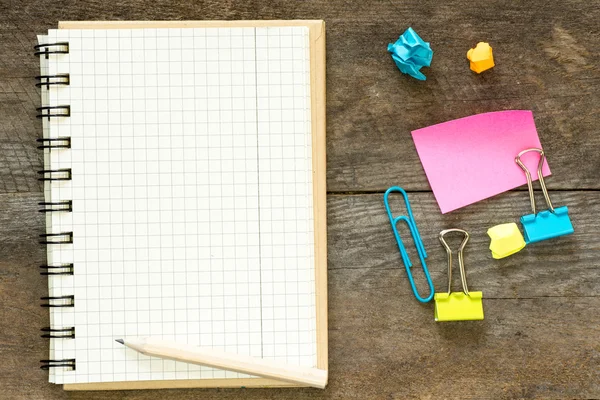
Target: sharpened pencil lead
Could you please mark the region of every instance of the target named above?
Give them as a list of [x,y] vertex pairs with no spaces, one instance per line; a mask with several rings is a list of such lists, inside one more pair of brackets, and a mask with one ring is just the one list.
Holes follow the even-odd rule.
[[115,341],[119,343],[124,345],[124,340],[122,339],[116,339]]

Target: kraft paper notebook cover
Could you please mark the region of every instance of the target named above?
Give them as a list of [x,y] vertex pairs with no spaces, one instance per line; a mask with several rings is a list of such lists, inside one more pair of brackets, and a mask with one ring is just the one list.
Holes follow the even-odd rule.
[[44,202],[40,204],[46,216],[47,265],[41,266],[49,281],[49,296],[43,300],[50,311],[50,326],[44,332],[50,343],[50,356],[42,366],[49,370],[51,382],[63,384],[66,390],[96,390],[207,387],[271,387],[292,385],[281,382],[140,355],[113,341],[122,336],[151,336],[327,370],[326,198],[325,183],[325,34],[323,21],[166,21],[162,22],[64,22],[39,38],[41,109],[43,133],[39,143],[44,152]]

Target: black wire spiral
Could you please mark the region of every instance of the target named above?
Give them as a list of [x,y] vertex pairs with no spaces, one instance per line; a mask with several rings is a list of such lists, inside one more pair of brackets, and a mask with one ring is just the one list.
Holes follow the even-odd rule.
[[53,43],[39,44],[34,46],[35,52],[33,54],[37,56],[44,55],[47,60],[50,54],[69,54],[69,42],[57,42]]
[[41,329],[42,332],[45,332],[40,336],[43,338],[75,338],[75,327],[71,327],[59,329],[49,328],[51,327],[46,327]]
[[39,299],[48,302],[41,304],[41,307],[56,308],[74,307],[74,295],[67,295],[65,296],[48,296],[42,297]]
[[42,265],[39,267],[41,270],[40,275],[50,276],[57,275],[74,275],[74,263],[64,263],[66,264],[46,265]]
[[40,240],[40,244],[73,244],[73,232],[60,232],[58,233],[48,233],[39,235],[42,240]]
[[[70,85],[70,75],[66,73],[59,73],[52,75],[40,75],[35,77],[36,81],[35,87],[48,89],[62,85],[66,86]],[[44,137],[36,140],[38,144],[37,148],[49,152],[54,150],[71,148],[71,137]],[[45,118],[49,119],[54,118],[67,117],[71,116],[71,107],[67,105],[49,106],[43,105],[36,109],[39,113],[35,116],[41,119]],[[44,56],[47,60],[50,54],[69,54],[69,45],[68,41],[35,45],[35,55]],[[74,275],[74,263],[61,263],[63,264],[40,265],[40,274],[48,276],[69,275]],[[39,298],[43,301],[40,307],[56,308],[74,307],[74,295],[65,295],[61,296],[47,296]],[[45,169],[38,172],[40,181],[66,181],[72,178],[71,169],[65,168],[63,169]],[[59,328],[43,327],[41,337],[51,339],[75,339],[75,327],[65,327]],[[48,245],[73,243],[73,232],[60,232],[40,234],[40,243]],[[72,200],[62,200],[60,201],[45,201],[38,203],[40,207],[39,212],[45,213],[54,212],[72,212]],[[65,368],[69,370],[75,370],[76,364],[74,357],[69,359],[54,359],[40,360],[41,364],[40,369],[47,370],[54,368]]]
[[71,180],[71,169],[70,168],[66,169],[59,169],[41,170],[37,173],[43,176],[37,180],[44,181],[62,181]]
[[49,89],[51,85],[70,85],[70,74],[56,74],[54,75],[40,75],[35,77],[39,82],[34,85],[38,87],[46,86],[47,89]]
[[55,117],[70,117],[70,105],[60,105],[58,106],[47,106],[37,107],[36,110],[40,113],[36,115],[36,118],[47,118],[49,119]]
[[67,201],[47,202],[39,202],[38,205],[41,206],[39,212],[47,213],[48,212],[72,212],[72,200],[65,200]]
[[40,138],[36,139],[37,142],[42,144],[36,147],[39,149],[46,149],[71,148],[71,137],[60,137],[58,138]]
[[51,368],[57,368],[62,367],[67,368],[71,370],[75,370],[76,368],[76,364],[75,359],[66,359],[52,360],[49,359],[45,360],[40,360],[40,361],[43,365],[39,366],[43,370],[48,370]]

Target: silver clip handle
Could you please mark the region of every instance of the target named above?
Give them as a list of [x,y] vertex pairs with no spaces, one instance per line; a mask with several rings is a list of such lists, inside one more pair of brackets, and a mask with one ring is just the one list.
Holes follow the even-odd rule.
[[549,196],[544,180],[542,171],[545,159],[545,154],[543,150],[538,148],[532,148],[521,151],[516,157],[515,161],[524,171],[526,176],[531,206],[533,214],[536,214],[536,208],[531,173],[521,160],[521,156],[529,152],[537,152],[540,154],[540,158],[537,169],[538,177],[543,194],[547,205],[550,210],[554,213],[554,209]]
[[439,239],[443,246],[446,250],[448,255],[448,294],[452,293],[451,292],[452,286],[452,251],[447,243],[444,238],[445,235],[451,232],[456,232],[461,233],[465,236],[461,243],[457,252],[459,268],[463,290],[465,295],[469,296],[468,285],[467,285],[465,269],[464,264],[463,251],[470,237],[467,231],[460,229],[454,229],[442,230],[439,235]]

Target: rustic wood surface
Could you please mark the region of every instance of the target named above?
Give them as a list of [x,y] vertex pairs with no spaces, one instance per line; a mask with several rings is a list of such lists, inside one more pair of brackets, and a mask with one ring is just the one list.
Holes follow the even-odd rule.
[[[600,399],[600,215],[600,70],[600,7],[586,0],[510,2],[487,2],[412,0],[403,2],[349,1],[246,1],[70,1],[0,0],[0,398],[12,399],[314,399],[405,399],[462,398],[485,399]],[[35,174],[43,162],[34,142],[42,131],[34,112],[40,101],[32,77],[38,73],[38,60],[31,55],[36,35],[56,26],[59,20],[115,20],[222,19],[323,19],[327,22],[329,310],[330,383],[327,389],[231,389],[69,393],[47,382],[47,373],[39,369],[39,360],[46,357],[48,342],[39,337],[39,328],[48,325],[48,311],[39,307],[39,297],[47,293],[46,280],[37,273],[46,255],[36,237],[45,230],[43,217],[36,208],[43,195]],[[476,113],[506,109],[532,109],[554,175],[546,180],[556,205],[568,205],[576,234],[531,246],[505,260],[492,260],[485,230],[496,223],[515,221],[528,210],[527,192],[513,191],[445,215],[440,215],[410,138],[410,130]],[[471,290],[483,290],[486,319],[480,322],[435,324],[432,304],[422,305],[413,298],[382,205],[382,191],[395,183],[408,189],[416,219],[429,254],[428,263],[436,288],[446,288],[446,256],[436,237],[443,228],[462,227],[472,234],[464,256]],[[434,48],[433,68],[425,69],[427,82],[418,82],[398,73],[385,49],[408,26],[413,26]],[[497,67],[479,76],[469,71],[465,52],[480,40],[491,42]]]

